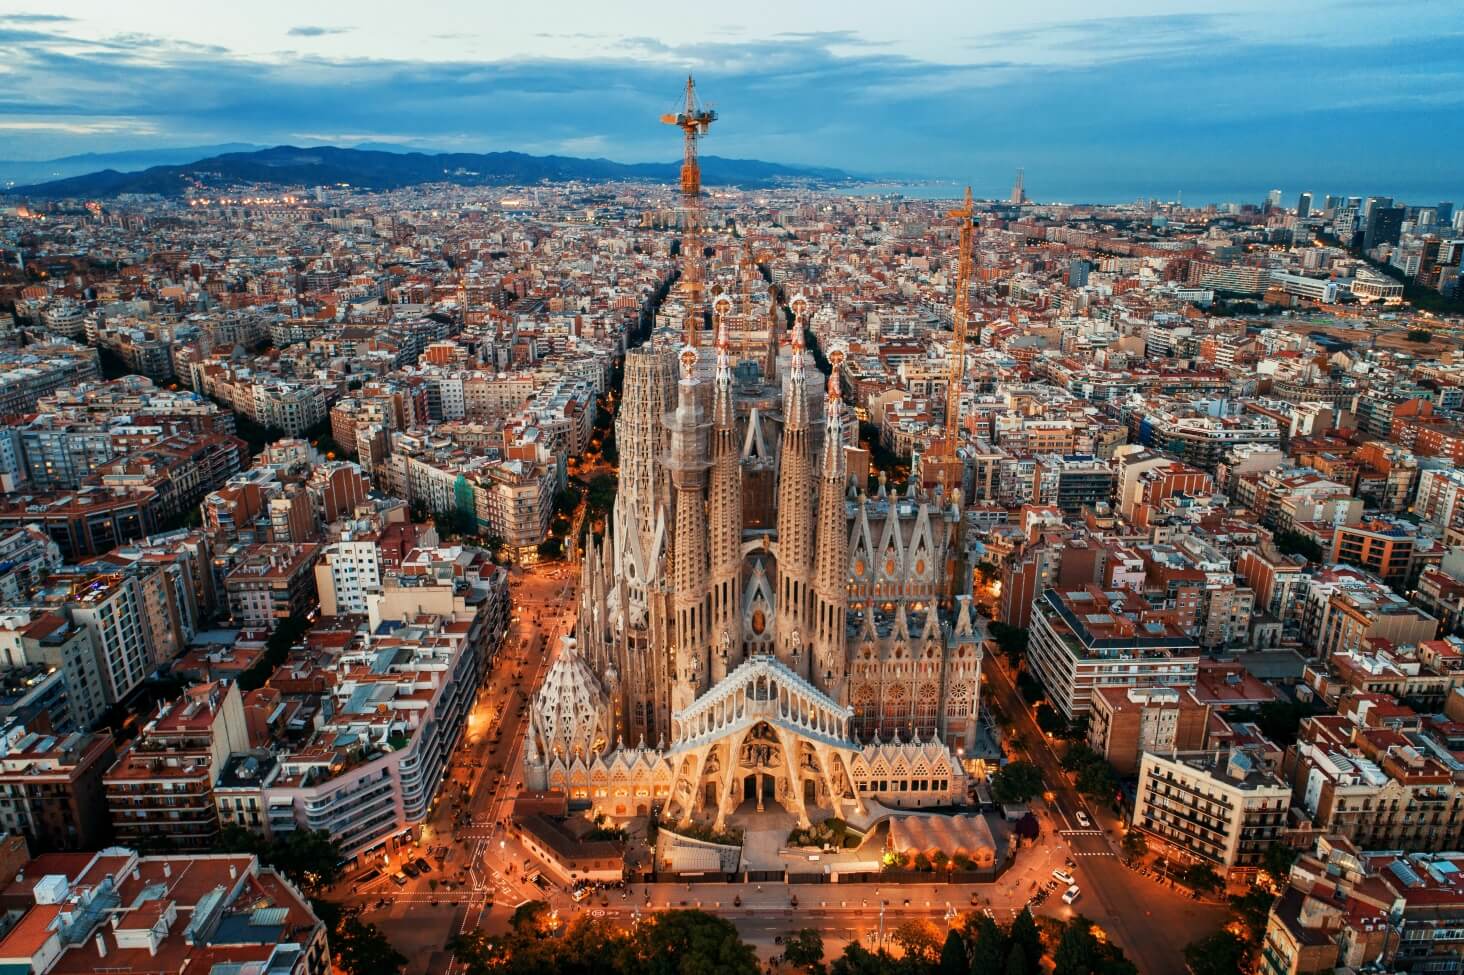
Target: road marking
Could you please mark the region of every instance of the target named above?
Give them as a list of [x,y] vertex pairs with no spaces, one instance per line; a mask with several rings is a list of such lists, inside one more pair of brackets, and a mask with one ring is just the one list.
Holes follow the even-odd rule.
[[1068,836],[1097,835],[1103,835],[1103,831],[1098,829],[1070,829],[1059,831],[1061,835]]

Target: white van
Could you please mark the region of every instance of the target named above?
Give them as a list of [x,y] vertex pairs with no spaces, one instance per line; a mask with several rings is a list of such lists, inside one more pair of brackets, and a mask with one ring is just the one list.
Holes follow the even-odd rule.
[[1072,885],[1075,879],[1073,875],[1059,868],[1052,871],[1052,876],[1065,885]]
[[1078,885],[1074,884],[1067,889],[1062,898],[1064,903],[1070,905],[1079,897],[1081,892]]

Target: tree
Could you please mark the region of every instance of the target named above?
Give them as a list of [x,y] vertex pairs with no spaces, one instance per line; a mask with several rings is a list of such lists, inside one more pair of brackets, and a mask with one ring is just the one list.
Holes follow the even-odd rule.
[[906,957],[933,963],[939,958],[942,944],[938,931],[933,923],[924,919],[910,919],[900,923],[891,934],[891,940],[900,947]]
[[1244,927],[1248,944],[1256,947],[1261,943],[1268,923],[1270,911],[1278,897],[1264,887],[1257,885],[1251,885],[1244,894],[1230,898],[1232,915]]
[[824,954],[823,940],[819,932],[812,928],[805,928],[785,936],[783,947],[783,958],[789,964],[812,972],[822,962]]
[[1266,850],[1263,856],[1262,865],[1266,872],[1278,881],[1283,881],[1289,876],[1291,868],[1300,853],[1297,849],[1283,842],[1273,842]]
[[308,892],[329,888],[339,879],[341,862],[343,857],[339,842],[324,831],[310,830],[292,831],[272,841],[235,824],[230,824],[221,831],[217,846],[219,852],[252,854],[266,865],[274,868]]
[[1432,337],[1432,333],[1426,329],[1409,329],[1406,333],[1406,340],[1413,343],[1427,343],[1431,341]]
[[1177,879],[1185,885],[1198,892],[1207,892],[1221,889],[1224,885],[1224,881],[1208,864],[1196,863],[1185,868],[1177,874]]
[[1100,939],[1093,933],[1093,923],[1081,915],[1074,918],[1064,930],[1054,953],[1054,975],[1137,975],[1137,969],[1112,942]]
[[1068,744],[1060,762],[1065,771],[1075,772],[1080,771],[1087,766],[1099,762],[1105,762],[1103,756],[1084,742],[1079,741]]
[[[1009,956],[1020,951],[1027,964],[1026,975],[1034,975],[1041,967],[1043,949],[1041,936],[1029,908],[1024,908],[1012,922],[1008,931],[1009,949]],[[1011,971],[1009,962],[1008,969],[1009,975]]]
[[[1029,975],[1033,968],[1028,961],[1025,950],[1021,944],[1014,944],[1006,959],[1005,975]],[[983,971],[973,966],[973,973]]]
[[634,937],[632,949],[640,960],[635,975],[700,975],[714,973],[730,975],[758,975],[760,967],[754,950],[740,939],[731,921],[696,910],[678,910],[657,914],[653,923],[641,924]]
[[1228,930],[1223,930],[1185,946],[1184,955],[1189,972],[1193,975],[1239,975],[1246,971],[1247,947],[1243,941]]
[[510,927],[515,933],[522,934],[536,933],[544,928],[550,911],[550,906],[547,902],[540,900],[530,900],[518,906],[510,917]]
[[390,942],[375,925],[362,922],[357,917],[347,916],[337,927],[330,938],[332,959],[336,966],[349,975],[399,975],[409,960],[394,948]]
[[960,934],[956,929],[952,928],[948,932],[939,956],[938,975],[967,975],[968,969],[968,962],[965,944]]
[[1035,718],[1039,729],[1047,734],[1060,737],[1067,731],[1067,722],[1059,712],[1047,702],[1042,702],[1036,709]]
[[1016,667],[1024,657],[1028,641],[1028,631],[999,621],[992,621],[988,626],[988,632],[995,641],[1011,666]]
[[971,973],[1000,972],[1007,953],[1007,938],[999,926],[989,917],[984,914],[968,916],[966,924],[966,937]]
[[339,841],[323,830],[293,830],[273,843],[267,861],[280,870],[294,882],[308,891],[330,888],[339,879],[343,854]]
[[1016,688],[1024,700],[1030,704],[1041,703],[1045,698],[1045,690],[1040,682],[1027,671],[1023,670],[1016,678]]
[[871,952],[856,941],[848,945],[843,953],[830,967],[830,975],[890,975],[902,969],[899,963],[885,951]]
[[1145,856],[1148,851],[1148,844],[1146,836],[1138,829],[1130,828],[1124,834],[1121,841],[1121,846],[1125,854],[1129,857],[1135,859]]
[[992,775],[990,781],[993,798],[998,802],[1005,804],[1020,804],[1029,801],[1043,791],[1043,784],[1040,770],[1030,762],[1016,761],[1003,766]]
[[1079,772],[1076,783],[1077,790],[1086,797],[1107,802],[1112,801],[1118,788],[1118,779],[1111,766],[1105,760],[1088,765]]

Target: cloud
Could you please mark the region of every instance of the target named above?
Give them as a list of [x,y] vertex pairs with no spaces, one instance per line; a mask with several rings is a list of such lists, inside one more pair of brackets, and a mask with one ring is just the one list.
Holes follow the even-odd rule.
[[[1184,15],[1086,20],[966,39],[966,56],[936,62],[841,31],[706,39],[682,44],[655,37],[597,38],[591,56],[490,61],[351,58],[292,53],[255,57],[151,37],[78,38],[36,25],[0,26],[0,119],[46,122],[25,140],[32,155],[116,148],[147,131],[151,145],[290,141],[387,142],[480,151],[500,149],[601,155],[625,161],[672,160],[681,152],[677,136],[656,120],[677,102],[686,70],[695,71],[700,93],[721,115],[703,148],[709,154],[968,180],[987,195],[1005,194],[1016,166],[1026,167],[1028,190],[1041,199],[1186,192],[1186,198],[1304,184],[1319,192],[1436,192],[1444,199],[1464,196],[1448,164],[1464,147],[1458,127],[1441,124],[1464,106],[1464,40],[1459,23],[1433,23],[1426,37],[1369,33],[1349,42],[1319,42],[1309,34],[1257,40],[1226,18]],[[111,133],[86,129],[99,119],[119,120]],[[1426,152],[1409,135],[1428,132]]]
[[287,36],[311,38],[348,33],[352,28],[331,27],[314,25],[303,25],[290,28],[287,32]]
[[10,14],[0,14],[0,22],[43,24],[50,24],[70,22],[75,22],[75,18],[63,15],[44,13],[14,13]]

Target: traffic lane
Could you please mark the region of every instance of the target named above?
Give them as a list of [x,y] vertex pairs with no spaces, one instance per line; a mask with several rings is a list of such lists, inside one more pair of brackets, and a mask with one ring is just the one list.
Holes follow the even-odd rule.
[[989,687],[993,685],[1003,709],[1023,739],[1022,751],[1038,768],[1048,789],[1053,795],[1052,801],[1070,829],[1083,829],[1076,815],[1081,808],[1088,815],[1089,810],[1072,788],[1046,736],[1037,725],[1030,710],[1021,699],[1004,669],[992,658],[988,657],[983,672],[989,675],[987,682]]

